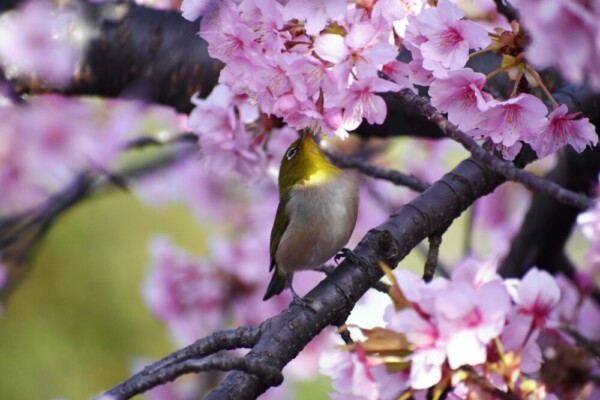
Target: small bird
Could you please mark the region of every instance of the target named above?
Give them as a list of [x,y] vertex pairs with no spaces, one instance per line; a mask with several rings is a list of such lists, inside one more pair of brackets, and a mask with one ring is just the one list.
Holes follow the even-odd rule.
[[267,300],[283,291],[287,285],[290,289],[295,303],[304,304],[292,287],[292,277],[294,272],[313,268],[320,266],[340,251],[350,238],[356,223],[359,199],[358,188],[348,174],[328,161],[314,140],[310,129],[304,129],[301,133],[301,137],[288,148],[282,159],[278,182],[280,199],[271,233],[270,246],[270,270],[273,275],[263,300]]

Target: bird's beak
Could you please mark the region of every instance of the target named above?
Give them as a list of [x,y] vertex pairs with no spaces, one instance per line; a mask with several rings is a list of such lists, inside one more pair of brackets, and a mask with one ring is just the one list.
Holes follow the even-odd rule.
[[302,130],[300,139],[300,143],[302,143],[305,139],[308,133],[309,133],[309,129],[306,128]]

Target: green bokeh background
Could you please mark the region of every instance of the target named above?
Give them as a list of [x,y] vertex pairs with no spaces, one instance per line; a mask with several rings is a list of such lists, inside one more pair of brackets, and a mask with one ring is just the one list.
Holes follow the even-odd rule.
[[[36,253],[31,271],[11,296],[0,319],[0,400],[88,399],[117,384],[130,375],[130,365],[135,358],[144,357],[150,359],[162,357],[175,349],[163,324],[152,317],[141,296],[141,287],[149,259],[148,239],[156,234],[169,234],[177,244],[197,253],[203,251],[203,233],[185,209],[178,207],[162,210],[148,209],[130,194],[114,191],[81,203],[62,216],[49,232]],[[329,387],[328,379],[322,378],[300,386],[297,399],[325,398]]]

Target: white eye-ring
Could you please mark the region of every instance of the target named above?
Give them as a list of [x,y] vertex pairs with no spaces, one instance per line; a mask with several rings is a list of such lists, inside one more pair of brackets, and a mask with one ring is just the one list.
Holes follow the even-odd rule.
[[293,148],[289,149],[286,156],[288,160],[291,160],[297,153],[297,148],[295,147],[291,147]]

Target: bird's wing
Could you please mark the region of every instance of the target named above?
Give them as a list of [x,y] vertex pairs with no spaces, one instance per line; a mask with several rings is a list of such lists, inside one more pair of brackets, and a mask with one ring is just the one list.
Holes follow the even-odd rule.
[[285,193],[287,194],[281,196],[278,208],[277,209],[275,218],[273,226],[271,233],[270,244],[270,262],[269,271],[273,270],[275,266],[275,255],[279,245],[282,237],[289,224],[289,220],[286,214],[285,209],[285,205],[287,202],[289,194]]

